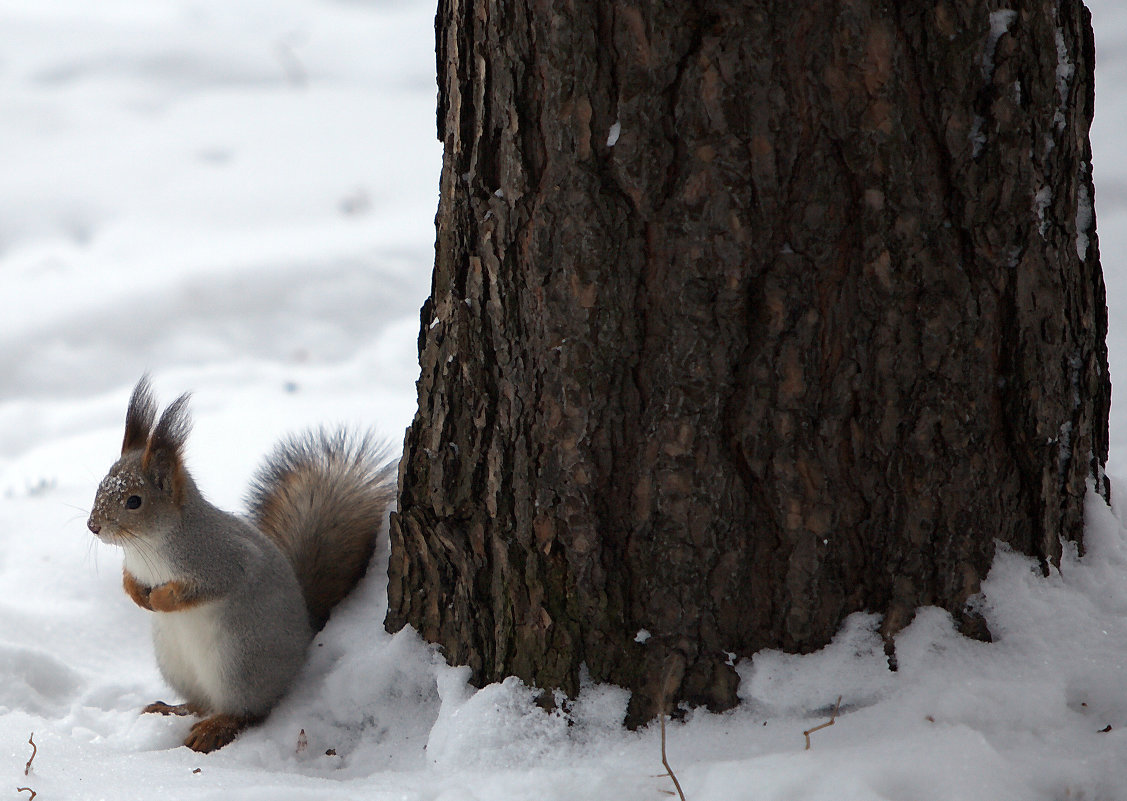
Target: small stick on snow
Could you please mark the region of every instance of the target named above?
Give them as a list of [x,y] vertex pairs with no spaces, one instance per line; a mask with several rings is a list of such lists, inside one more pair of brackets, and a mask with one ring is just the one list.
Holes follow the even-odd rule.
[[16,787],[17,793],[26,791],[30,793],[30,795],[27,801],[33,801],[37,794],[32,788],[28,787]]
[[[659,714],[661,738],[661,752],[662,762],[667,774],[672,781],[681,801],[686,801],[685,797],[678,780],[667,758],[666,741],[666,728],[665,719],[670,706],[670,698],[675,685],[674,676],[675,672],[679,667],[683,676],[684,660],[682,656],[680,659],[675,658],[668,660],[665,677],[662,687],[662,694]],[[675,681],[680,682],[680,674]]]
[[681,801],[686,801],[678,780],[667,759],[666,746],[666,733],[665,718],[666,716],[663,711],[660,716],[661,738],[661,748],[662,762],[667,772],[668,776],[672,779],[678,795]]
[[[34,734],[33,731],[29,737],[29,743],[33,749],[32,753],[25,766],[25,776],[29,775],[32,763],[37,753],[37,747],[33,740]],[[34,798],[34,791],[32,791]],[[24,788],[27,789],[31,788]]]
[[835,705],[833,712],[829,721],[821,724],[803,732],[805,739],[805,750],[810,750],[811,744],[810,735],[815,732],[834,725],[840,706],[843,696],[839,696]]

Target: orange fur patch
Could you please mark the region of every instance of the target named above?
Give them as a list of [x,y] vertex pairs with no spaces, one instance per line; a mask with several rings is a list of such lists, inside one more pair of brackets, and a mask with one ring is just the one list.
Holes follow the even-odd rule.
[[148,598],[152,610],[160,612],[172,612],[179,611],[193,607],[207,600],[190,585],[184,582],[174,580],[154,587],[149,593]]
[[125,591],[134,602],[142,608],[151,611],[153,608],[150,602],[150,590],[139,582],[128,570],[123,568],[123,587]]

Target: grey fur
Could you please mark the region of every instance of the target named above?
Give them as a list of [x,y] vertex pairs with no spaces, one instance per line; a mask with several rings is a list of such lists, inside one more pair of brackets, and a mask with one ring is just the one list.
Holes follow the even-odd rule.
[[[189,478],[181,524],[164,538],[160,551],[166,556],[171,575],[194,584],[204,596],[217,599],[186,611],[153,615],[153,639],[157,662],[166,681],[189,702],[207,711],[253,718],[264,716],[286,691],[304,661],[312,632],[300,587],[288,561],[275,544],[247,522],[208,503]],[[196,675],[180,650],[213,646],[221,676]],[[200,643],[201,630],[212,629],[213,643]]]

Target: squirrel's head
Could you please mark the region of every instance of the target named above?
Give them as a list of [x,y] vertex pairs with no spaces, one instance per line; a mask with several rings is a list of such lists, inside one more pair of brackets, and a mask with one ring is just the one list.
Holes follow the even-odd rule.
[[189,397],[186,393],[168,406],[157,421],[155,402],[147,375],[142,377],[133,391],[128,408],[121,456],[100,483],[88,522],[89,529],[104,542],[125,546],[158,536],[173,528],[179,520],[189,481],[183,462],[183,447],[191,425],[187,409]]

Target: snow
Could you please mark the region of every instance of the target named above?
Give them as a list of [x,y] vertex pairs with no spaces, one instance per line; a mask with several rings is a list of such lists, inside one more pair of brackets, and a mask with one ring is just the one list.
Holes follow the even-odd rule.
[[[1092,201],[1087,186],[1081,183],[1078,190],[1076,218],[1075,222],[1076,232],[1076,251],[1079,259],[1086,260],[1090,239],[1090,231],[1094,218],[1094,211]],[[1086,180],[1088,168],[1083,164],[1080,171],[1080,181]]]
[[[624,690],[586,683],[580,697],[553,714],[539,710],[531,690],[513,679],[476,691],[409,629],[390,636],[380,626],[386,606],[386,549],[317,639],[296,686],[268,720],[216,754],[201,756],[179,746],[191,720],[137,715],[143,705],[170,696],[154,666],[146,615],[120,591],[120,551],[97,542],[83,526],[88,506],[120,443],[123,412],[132,384],[147,369],[163,401],[192,389],[196,424],[188,445],[189,464],[202,489],[219,505],[236,509],[259,456],[286,432],[324,422],[370,426],[397,443],[414,412],[418,310],[429,289],[441,148],[434,139],[433,4],[408,0],[176,0],[0,1],[0,153],[0,489],[0,776],[9,789],[32,787],[42,798],[311,799],[648,799],[669,797],[673,784],[663,774],[659,728],[623,732]],[[1127,788],[1127,517],[1125,411],[1117,402],[1112,411],[1112,508],[1089,496],[1086,553],[1070,551],[1047,579],[1024,556],[999,554],[979,606],[998,639],[990,644],[963,639],[944,612],[925,608],[896,639],[893,673],[872,615],[853,615],[826,649],[804,657],[765,651],[738,663],[742,705],[725,715],[694,711],[668,727],[668,756],[688,799],[1114,799]],[[1117,142],[1127,108],[1127,6],[1092,2],[1100,59],[1093,161],[1102,259],[1108,288],[1112,371],[1121,374],[1127,349],[1127,163]],[[995,42],[1012,20],[1003,10],[990,18]],[[28,776],[23,775],[32,731],[38,750]],[[841,697],[835,725],[802,735],[829,719]]]
[[994,56],[998,42],[1002,36],[1008,33],[1013,22],[1017,17],[1017,12],[1010,9],[1002,9],[991,12],[989,16],[989,33],[982,57],[982,74],[985,81],[989,83],[993,76],[995,68]]
[[611,126],[608,132],[608,135],[606,143],[607,147],[614,147],[619,139],[621,134],[621,123],[617,119]]
[[1062,29],[1058,27],[1055,31],[1055,41],[1057,57],[1057,67],[1056,72],[1058,93],[1060,97],[1060,108],[1062,113],[1067,104],[1070,92],[1070,87],[1075,71],[1075,67],[1071,60],[1067,44]]

